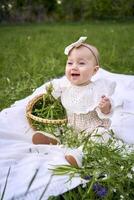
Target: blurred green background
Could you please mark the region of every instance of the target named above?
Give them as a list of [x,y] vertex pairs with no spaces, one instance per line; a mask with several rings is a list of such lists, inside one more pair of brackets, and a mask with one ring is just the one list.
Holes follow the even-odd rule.
[[35,88],[54,77],[63,76],[66,59],[64,52],[65,46],[77,40],[81,36],[88,36],[87,42],[96,46],[100,52],[100,62],[102,67],[109,71],[119,73],[130,74],[134,74],[134,61],[133,57],[134,53],[134,5],[134,1],[118,0],[114,1],[110,0],[74,0],[28,0],[1,0],[0,3],[0,92],[0,110],[9,106],[16,100],[23,98],[33,92]]
[[100,52],[100,62],[102,67],[112,72],[128,74],[134,74],[134,61],[133,57],[134,53],[134,42],[133,38],[134,34],[134,23],[94,22],[86,24],[82,23],[52,24],[39,24],[7,26],[4,25],[0,27],[0,91],[0,105],[1,109],[7,107],[16,100],[23,98],[29,94],[37,87],[42,84],[46,81],[54,77],[58,77],[64,75],[64,69],[66,60],[66,56],[64,54],[64,47],[76,40],[81,36],[88,36],[87,42],[97,46]]

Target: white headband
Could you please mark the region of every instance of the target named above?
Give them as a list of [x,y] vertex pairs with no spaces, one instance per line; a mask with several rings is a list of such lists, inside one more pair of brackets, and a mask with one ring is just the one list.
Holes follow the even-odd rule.
[[84,44],[83,42],[88,38],[86,37],[80,37],[79,40],[78,40],[75,42],[71,44],[65,48],[64,53],[66,55],[68,55],[71,50],[75,47],[77,48],[78,47],[82,45],[88,48],[92,53],[95,58],[98,65],[99,65],[99,62],[97,57],[94,52],[90,47],[88,44]]
[[81,46],[81,44],[88,38],[86,37],[80,37],[79,40],[71,44],[65,48],[64,53],[66,55],[68,55],[71,50],[75,47],[77,47]]

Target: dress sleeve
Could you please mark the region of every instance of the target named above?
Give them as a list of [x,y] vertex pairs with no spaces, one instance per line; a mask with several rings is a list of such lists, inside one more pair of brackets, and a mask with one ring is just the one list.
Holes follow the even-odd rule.
[[51,82],[53,86],[53,90],[52,94],[55,98],[59,98],[60,97],[62,93],[65,89],[67,86],[68,82],[65,76],[62,77],[58,79],[53,79]]
[[95,107],[97,108],[95,109],[98,115],[101,119],[106,118],[110,118],[113,114],[114,111],[116,107],[122,104],[122,102],[120,98],[118,97],[116,98],[115,94],[116,82],[112,82],[108,80],[105,79],[100,82],[100,86],[99,86],[101,89],[101,95],[104,95],[110,99],[111,105],[111,110],[109,114],[106,114],[102,113],[99,107]]
[[113,110],[112,103],[111,104],[111,110],[109,114],[106,114],[102,113],[99,107],[95,107],[97,108],[95,109],[100,119],[110,118],[113,114]]

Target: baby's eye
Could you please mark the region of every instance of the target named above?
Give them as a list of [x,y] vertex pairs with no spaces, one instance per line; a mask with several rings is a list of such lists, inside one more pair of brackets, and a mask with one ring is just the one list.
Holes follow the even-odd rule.
[[80,65],[85,65],[85,62],[79,62]]
[[70,62],[67,62],[68,65],[72,65],[74,63]]

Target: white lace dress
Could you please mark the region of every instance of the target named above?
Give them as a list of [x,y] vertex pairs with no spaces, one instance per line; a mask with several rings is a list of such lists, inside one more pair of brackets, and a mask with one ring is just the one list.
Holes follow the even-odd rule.
[[[77,86],[73,85],[64,77],[65,78],[57,79],[53,80],[52,83],[54,87],[54,91],[53,94],[55,98],[61,97],[61,101],[67,112],[68,122],[68,124],[74,128],[79,131],[82,131],[91,132],[97,128],[102,127],[106,129],[110,128],[110,118],[112,115],[114,107],[114,102],[112,98],[115,89],[116,83],[114,82],[109,81],[105,79],[100,79],[96,81],[92,82],[87,85],[83,86]],[[102,113],[98,107],[98,105],[100,101],[102,95],[104,95],[108,96],[111,100],[112,108],[110,114],[106,115]]]

